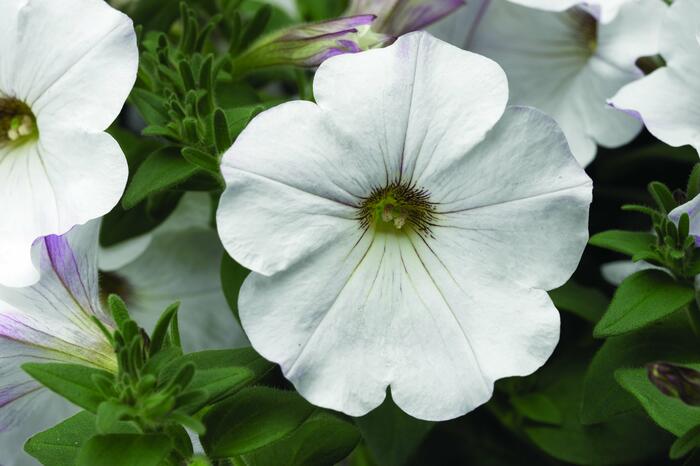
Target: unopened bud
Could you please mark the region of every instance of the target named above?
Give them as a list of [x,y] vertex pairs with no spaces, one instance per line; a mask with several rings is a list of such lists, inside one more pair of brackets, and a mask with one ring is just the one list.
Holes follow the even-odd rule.
[[694,406],[700,406],[700,372],[693,369],[663,362],[657,362],[646,365],[649,379],[661,392],[668,396],[680,399],[686,404]]

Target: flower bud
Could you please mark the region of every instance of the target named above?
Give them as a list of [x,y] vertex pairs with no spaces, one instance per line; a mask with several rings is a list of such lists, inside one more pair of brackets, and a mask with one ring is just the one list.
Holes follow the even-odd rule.
[[690,368],[675,365],[663,362],[655,362],[647,365],[647,371],[649,379],[661,392],[671,397],[678,398],[688,405],[695,406],[700,406],[700,372]]
[[450,14],[465,4],[465,0],[351,0],[346,15],[372,14],[377,16],[377,20],[372,24],[372,29],[378,32],[397,37],[406,33],[423,29]]
[[325,60],[336,55],[358,52],[382,46],[392,41],[391,37],[371,31],[370,26],[376,18],[374,15],[360,15],[313,23],[303,24],[282,30],[263,37],[254,43],[240,56],[234,60],[234,74],[241,75],[249,70],[281,65],[291,65],[307,67],[319,66]]

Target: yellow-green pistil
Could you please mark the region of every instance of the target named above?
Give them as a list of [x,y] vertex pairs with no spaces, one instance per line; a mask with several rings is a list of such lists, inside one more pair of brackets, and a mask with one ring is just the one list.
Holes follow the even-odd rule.
[[38,129],[35,117],[28,105],[18,99],[10,98],[0,97],[0,144],[5,143],[19,144],[38,137]]
[[359,211],[358,218],[365,229],[372,227],[380,230],[392,232],[413,231],[422,234],[429,234],[435,219],[435,207],[430,201],[430,196],[428,191],[409,184],[402,184],[397,182],[381,188],[375,188],[362,204]]

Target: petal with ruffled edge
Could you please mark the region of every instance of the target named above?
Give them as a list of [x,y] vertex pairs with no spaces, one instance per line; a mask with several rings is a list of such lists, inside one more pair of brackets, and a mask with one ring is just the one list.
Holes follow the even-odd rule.
[[635,2],[638,0],[591,0],[587,1],[583,0],[508,0],[528,7],[552,11],[563,11],[576,6],[584,6],[598,18],[602,23],[606,23],[615,19],[621,7],[626,4],[631,2]]
[[21,288],[0,287],[0,384],[0,428],[10,426],[28,399],[42,388],[19,367],[27,361],[64,362],[85,364],[112,370],[116,369],[116,361],[110,344],[92,320],[93,316],[98,318],[108,326],[113,325],[99,306],[97,287],[96,251],[99,222],[95,221],[85,226],[71,230],[67,235],[46,237],[37,241],[33,248],[34,257],[41,271],[41,280],[31,287]]
[[697,104],[700,99],[700,82],[695,78],[700,72],[700,44],[697,39],[700,32],[700,3],[692,0],[677,0],[670,7],[664,21],[660,35],[660,53],[668,64],[650,75],[621,89],[610,101],[614,106],[640,117],[650,132],[665,143],[674,146],[691,145],[700,152],[700,108]]
[[[658,13],[665,7],[655,0],[650,0],[628,5],[614,21],[606,24],[598,23],[594,17],[579,8],[561,12],[550,12],[527,8],[501,0],[496,0],[484,5],[467,38],[467,48],[495,59],[506,70],[511,86],[511,104],[537,107],[555,118],[564,131],[574,154],[583,166],[592,161],[597,151],[596,144],[608,147],[617,147],[631,141],[641,130],[640,121],[607,106],[607,100],[624,85],[641,77],[641,73],[634,64],[637,58],[655,53],[654,31],[658,29]],[[649,37],[639,41],[639,30],[646,32]]]
[[[310,402],[358,416],[381,404],[388,386],[401,409],[423,419],[442,420],[459,416],[489,399],[495,378],[531,373],[547,359],[558,340],[559,316],[543,288],[556,286],[573,272],[587,239],[586,225],[591,183],[574,159],[552,120],[533,110],[510,110],[503,115],[505,90],[500,84],[503,75],[492,62],[441,43],[423,33],[400,38],[395,45],[381,51],[333,59],[324,64],[316,78],[318,105],[299,103],[271,109],[253,121],[242,144],[233,144],[224,174],[229,188],[219,206],[218,219],[231,225],[219,231],[233,259],[264,266],[269,258],[276,263],[290,251],[296,256],[271,273],[266,267],[254,267],[239,296],[240,317],[252,345],[266,358],[279,363],[286,376]],[[346,193],[364,200],[373,186],[394,181],[435,190],[436,219],[429,236],[410,231],[394,234],[362,226],[350,203],[339,202]],[[480,233],[461,228],[459,214],[440,210],[452,200],[458,210],[473,211]],[[357,86],[373,70],[386,84],[377,87]],[[532,247],[538,239],[551,242],[554,252],[537,247],[517,255],[517,246]],[[531,260],[530,277],[516,271],[518,260]],[[287,151],[277,150],[271,133],[283,139]],[[354,97],[364,103],[360,108],[349,105]],[[472,194],[477,205],[463,201]],[[441,86],[427,85],[439,78]],[[484,197],[495,205],[483,205]]]
[[117,116],[135,80],[138,63],[138,53],[133,26],[129,18],[101,2],[86,0],[70,0],[59,2],[48,0],[13,0],[0,4],[2,48],[0,63],[0,96],[17,98],[29,105],[37,119],[39,140],[26,142],[20,146],[0,145],[0,209],[4,214],[0,227],[0,283],[10,286],[26,286],[38,281],[38,274],[31,262],[31,244],[36,238],[51,234],[63,234],[72,227],[107,213],[118,201],[126,184],[127,164],[119,145],[109,136],[101,133]]

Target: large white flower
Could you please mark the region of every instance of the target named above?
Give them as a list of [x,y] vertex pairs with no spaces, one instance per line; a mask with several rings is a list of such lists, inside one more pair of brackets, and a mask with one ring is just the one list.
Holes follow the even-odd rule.
[[228,184],[216,214],[220,236],[232,257],[253,271],[241,289],[239,303],[241,322],[254,347],[265,357],[280,364],[285,375],[311,403],[359,416],[380,405],[389,386],[394,400],[403,410],[418,418],[440,420],[462,415],[491,398],[494,379],[532,373],[549,357],[559,338],[559,316],[545,291],[563,284],[575,268],[586,243],[591,181],[570,154],[565,139],[552,119],[531,108],[507,108],[507,80],[501,68],[489,59],[455,48],[424,33],[411,33],[385,49],[333,58],[322,65],[314,78],[315,103],[299,101],[281,105],[257,116],[223,157],[222,172]]
[[36,282],[38,274],[31,260],[31,245],[36,238],[51,234],[63,234],[76,224],[81,224],[106,213],[115,205],[122,193],[127,179],[127,164],[119,145],[104,131],[117,116],[135,80],[138,58],[134,29],[130,19],[99,0],[1,0],[0,5],[0,212],[0,283],[10,286],[23,286]]
[[616,107],[633,112],[641,117],[649,131],[661,140],[672,146],[691,145],[700,152],[700,83],[697,78],[700,73],[700,2],[693,0],[676,0],[669,9],[664,21],[660,36],[660,52],[667,64],[643,79],[624,87],[611,101]]
[[638,120],[623,112],[610,108],[607,102],[621,87],[644,76],[635,63],[638,58],[656,54],[658,50],[657,36],[666,6],[661,0],[640,0],[624,4],[616,18],[608,23],[602,23],[586,9],[575,7],[563,12],[552,12],[529,8],[503,0],[479,0],[469,3],[469,7],[441,26],[439,35],[464,48],[487,56],[498,62],[505,70],[510,82],[511,104],[533,106],[547,113],[557,121],[566,135],[573,153],[583,166],[594,160],[598,145],[606,147],[618,147],[629,142],[640,132],[642,125]]
[[91,318],[97,317],[109,328],[112,320],[100,308],[97,278],[97,233],[100,222],[94,221],[84,226],[73,229],[67,235],[42,238],[34,244],[33,253],[41,272],[41,280],[31,287],[21,288],[0,287],[0,450],[2,466],[23,466],[36,463],[22,452],[22,445],[30,436],[55,424],[78,410],[62,399],[50,393],[25,373],[19,366],[28,361],[84,364],[112,371],[116,371],[117,363],[111,345]]
[[184,351],[194,351],[244,346],[248,344],[226,301],[221,288],[220,277],[220,264],[224,251],[215,231],[207,226],[211,219],[211,204],[209,195],[205,193],[187,193],[169,218],[153,232],[128,242],[101,251],[100,266],[102,273],[102,294],[117,293],[124,299],[135,320],[148,331],[152,330],[164,309],[175,301],[181,301],[178,315]]

